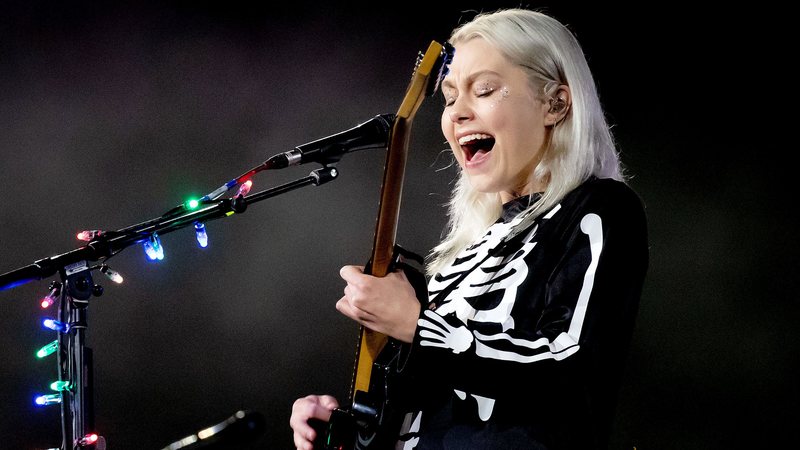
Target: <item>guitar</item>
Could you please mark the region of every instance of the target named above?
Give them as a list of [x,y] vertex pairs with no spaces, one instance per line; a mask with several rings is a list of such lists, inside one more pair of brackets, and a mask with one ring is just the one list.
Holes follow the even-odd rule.
[[[335,409],[326,427],[318,432],[315,448],[322,450],[375,450],[393,448],[403,418],[394,408],[395,400],[392,395],[393,378],[398,374],[402,347],[401,343],[385,335],[361,326],[356,351],[356,359],[349,397],[349,407]],[[435,93],[452,57],[453,49],[449,44],[442,45],[433,40],[427,50],[417,60],[412,78],[393,123],[388,146],[372,253],[364,272],[377,277],[384,277],[393,270],[398,259],[397,247],[395,241],[409,138],[413,119],[423,100]]]

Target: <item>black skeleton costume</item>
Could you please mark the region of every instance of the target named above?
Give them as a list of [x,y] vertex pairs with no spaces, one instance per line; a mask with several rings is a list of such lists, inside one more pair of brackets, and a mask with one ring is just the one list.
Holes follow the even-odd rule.
[[646,219],[641,199],[627,185],[614,180],[592,178],[565,196],[559,204],[525,224],[525,210],[538,199],[539,194],[518,198],[504,205],[502,215],[477,242],[462,251],[453,262],[429,281],[429,303],[423,306],[407,366],[415,379],[416,402],[407,418],[397,448],[405,450],[450,449],[598,449],[607,446],[614,405],[648,263]]

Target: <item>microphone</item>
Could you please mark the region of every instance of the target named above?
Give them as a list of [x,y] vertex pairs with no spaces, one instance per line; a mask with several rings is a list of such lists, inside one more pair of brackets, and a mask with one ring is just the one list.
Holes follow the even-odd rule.
[[280,169],[285,167],[313,162],[325,165],[338,162],[344,154],[351,151],[369,148],[386,147],[389,135],[395,118],[395,114],[381,114],[348,130],[301,145],[289,151],[278,154],[270,158],[262,164],[267,169]]
[[264,433],[266,424],[264,416],[260,412],[240,410],[226,420],[172,443],[160,450],[176,450],[181,449],[185,450],[202,448],[207,450],[216,449],[230,449],[231,445],[251,442]]

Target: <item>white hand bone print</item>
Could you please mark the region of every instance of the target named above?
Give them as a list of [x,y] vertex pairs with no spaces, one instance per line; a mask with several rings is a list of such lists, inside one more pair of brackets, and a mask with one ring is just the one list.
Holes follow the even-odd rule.
[[440,315],[429,310],[425,310],[422,317],[417,321],[420,328],[421,346],[427,346],[443,348],[448,348],[456,354],[460,353],[470,348],[473,340],[473,335],[465,326],[453,327]]

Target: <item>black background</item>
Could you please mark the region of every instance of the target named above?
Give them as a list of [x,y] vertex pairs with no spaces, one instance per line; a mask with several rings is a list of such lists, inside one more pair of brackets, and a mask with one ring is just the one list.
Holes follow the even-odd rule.
[[[395,112],[409,82],[416,55],[475,12],[519,3],[444,2],[375,4],[367,7],[332,3],[138,2],[136,6],[83,1],[5,2],[0,23],[0,274],[78,247],[75,232],[92,228],[114,230],[156,217],[191,196],[203,195],[276,153],[350,127],[380,113]],[[522,6],[543,7],[570,26],[582,42],[635,190],[644,198],[650,220],[651,261],[614,432],[613,449],[661,449],[772,448],[788,436],[797,418],[797,304],[795,216],[789,165],[779,147],[765,139],[788,129],[776,126],[777,106],[792,108],[783,98],[783,72],[763,38],[763,18],[779,19],[784,13],[764,8],[699,10],[697,5],[589,6],[574,2],[530,3]],[[303,188],[253,205],[244,214],[207,223],[211,246],[199,250],[188,228],[163,236],[166,260],[151,264],[135,246],[108,261],[127,281],[115,286],[97,274],[106,294],[90,301],[87,340],[95,355],[95,424],[112,450],[157,449],[243,409],[259,410],[267,419],[267,433],[252,448],[292,448],[288,419],[293,399],[311,392],[347,396],[357,327],[334,310],[344,284],[337,275],[341,265],[366,262],[371,247],[384,152],[350,153],[339,163],[340,179],[323,186]],[[54,336],[38,324],[46,314],[38,305],[49,279],[0,292],[0,449],[36,449],[60,445],[59,408],[34,408],[31,400],[57,375],[54,360],[37,360],[32,354]],[[399,244],[425,254],[440,238],[453,171],[438,124],[442,100],[426,99],[414,121],[398,235]],[[306,176],[314,167],[308,165],[256,175],[255,191]]]

